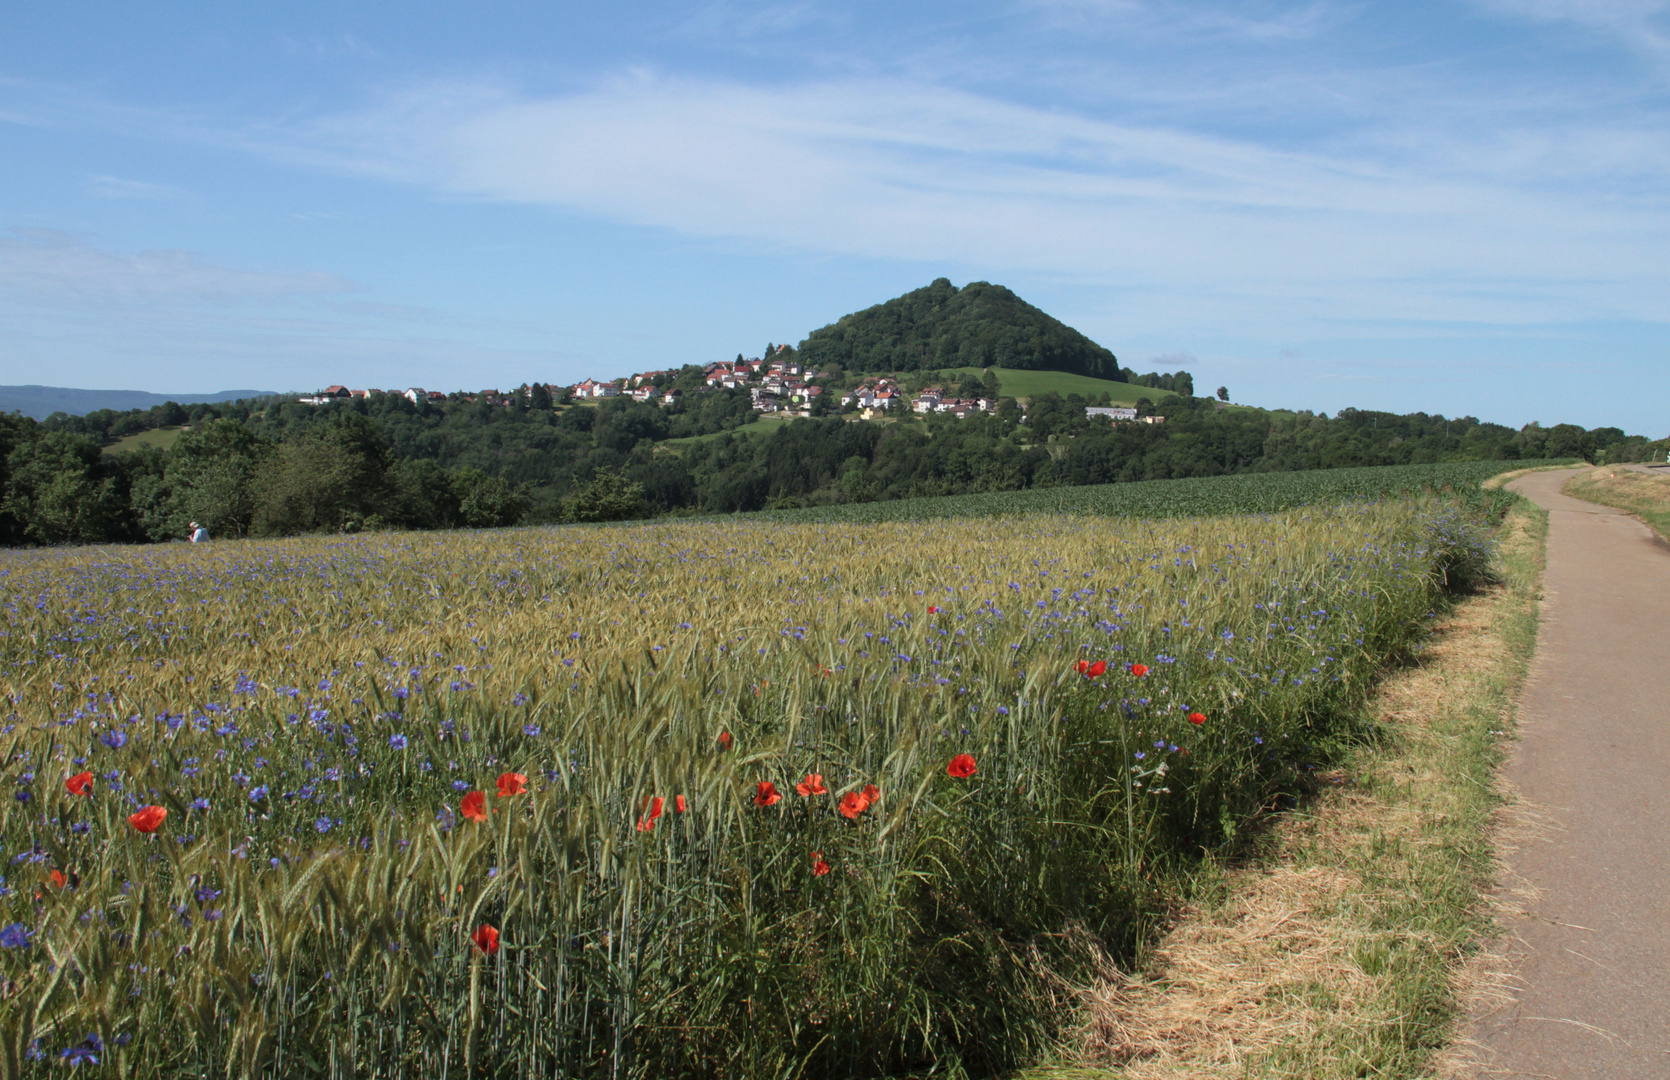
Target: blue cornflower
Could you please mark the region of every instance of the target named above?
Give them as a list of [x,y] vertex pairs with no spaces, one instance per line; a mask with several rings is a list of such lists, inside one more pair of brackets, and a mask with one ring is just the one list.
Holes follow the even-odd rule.
[[538,725],[532,724],[528,724],[523,727],[524,736],[532,737],[536,737],[540,735],[541,729]]
[[210,809],[210,804],[207,799],[199,797],[195,799],[188,805],[191,810],[206,811]]
[[0,929],[0,947],[13,949],[29,948],[31,932],[22,922],[15,922],[5,927]]
[[93,1047],[87,1043],[64,1049],[60,1055],[61,1059],[72,1067],[82,1064],[99,1065],[99,1059]]
[[451,783],[455,790],[462,791],[468,790],[469,786],[470,786],[468,782],[463,780],[456,780]]
[[328,832],[333,824],[332,819],[327,816],[321,816],[315,821],[314,826],[317,832],[322,834]]
[[269,789],[267,785],[260,785],[249,791],[249,800],[252,802],[257,802],[267,797]]
[[124,731],[107,731],[100,740],[112,749],[121,749],[128,742],[128,736]]
[[402,734],[395,734],[389,737],[389,744],[392,749],[399,750],[405,750],[408,744],[408,740],[406,736]]

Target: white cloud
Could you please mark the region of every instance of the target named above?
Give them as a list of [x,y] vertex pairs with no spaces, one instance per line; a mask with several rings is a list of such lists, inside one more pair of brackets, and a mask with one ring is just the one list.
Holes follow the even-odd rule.
[[1308,40],[1352,17],[1360,5],[1320,1],[1294,5],[1226,5],[1197,2],[1171,2],[1151,0],[1028,0],[1027,7],[1058,23],[1109,30],[1159,32],[1174,38],[1225,38],[1251,43]]
[[194,252],[175,250],[117,252],[97,247],[85,238],[55,230],[19,229],[0,234],[0,297],[7,293],[68,306],[88,302],[134,301],[148,304],[265,301],[347,293],[359,290],[360,286],[334,275],[317,271],[285,272],[235,268],[210,263]]
[[180,189],[166,185],[120,178],[107,175],[95,175],[87,178],[85,185],[88,192],[98,198],[114,200],[151,200],[172,199],[184,193]]
[[1604,33],[1631,47],[1662,51],[1670,48],[1670,4],[1663,0],[1477,0],[1484,8],[1502,14],[1544,23],[1568,23]]
[[1175,129],[1090,118],[907,81],[840,81],[775,88],[638,74],[569,96],[529,97],[479,85],[434,85],[284,136],[281,153],[464,195],[571,208],[630,223],[792,249],[926,261],[999,277],[1019,271],[1158,290],[1229,291],[1252,303],[1281,296],[1287,309],[1350,318],[1524,321],[1612,316],[1660,317],[1670,210],[1656,190],[1630,190],[1617,179],[1659,175],[1665,145],[1642,131],[1473,130],[1390,129],[1355,135],[1351,146],[1301,151]]

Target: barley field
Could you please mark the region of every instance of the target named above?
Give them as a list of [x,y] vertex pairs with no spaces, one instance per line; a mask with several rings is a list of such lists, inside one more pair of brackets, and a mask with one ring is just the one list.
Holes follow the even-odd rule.
[[1170,877],[1206,852],[1221,852],[1358,724],[1358,707],[1389,656],[1414,647],[1443,587],[1481,570],[1487,497],[1470,492],[1240,517],[1131,521],[1079,516],[861,524],[707,522],[4,553],[0,558],[0,745],[9,797],[0,802],[0,1069],[40,1076],[71,1063],[126,1077],[807,1077],[992,1074],[1043,1053],[1067,1016],[1065,986],[1132,947],[1165,907]]

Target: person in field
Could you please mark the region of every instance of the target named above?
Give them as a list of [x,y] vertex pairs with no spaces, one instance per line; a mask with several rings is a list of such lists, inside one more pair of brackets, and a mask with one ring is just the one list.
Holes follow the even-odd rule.
[[210,538],[208,530],[193,520],[190,524],[189,539],[193,544],[198,543],[207,542]]

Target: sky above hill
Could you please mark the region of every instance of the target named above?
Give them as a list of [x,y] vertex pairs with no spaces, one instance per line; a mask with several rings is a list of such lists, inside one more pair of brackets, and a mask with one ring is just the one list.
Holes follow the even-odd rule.
[[1188,368],[1204,391],[1224,383],[1238,402],[1333,411],[1344,406],[1620,427],[1659,438],[1670,420],[1670,0],[1492,0],[1278,3],[1046,0],[987,3],[478,3],[94,4],[60,0],[0,12],[0,381],[188,393],[240,386],[510,387],[748,355],[940,277],[1001,282],[1143,370]]

